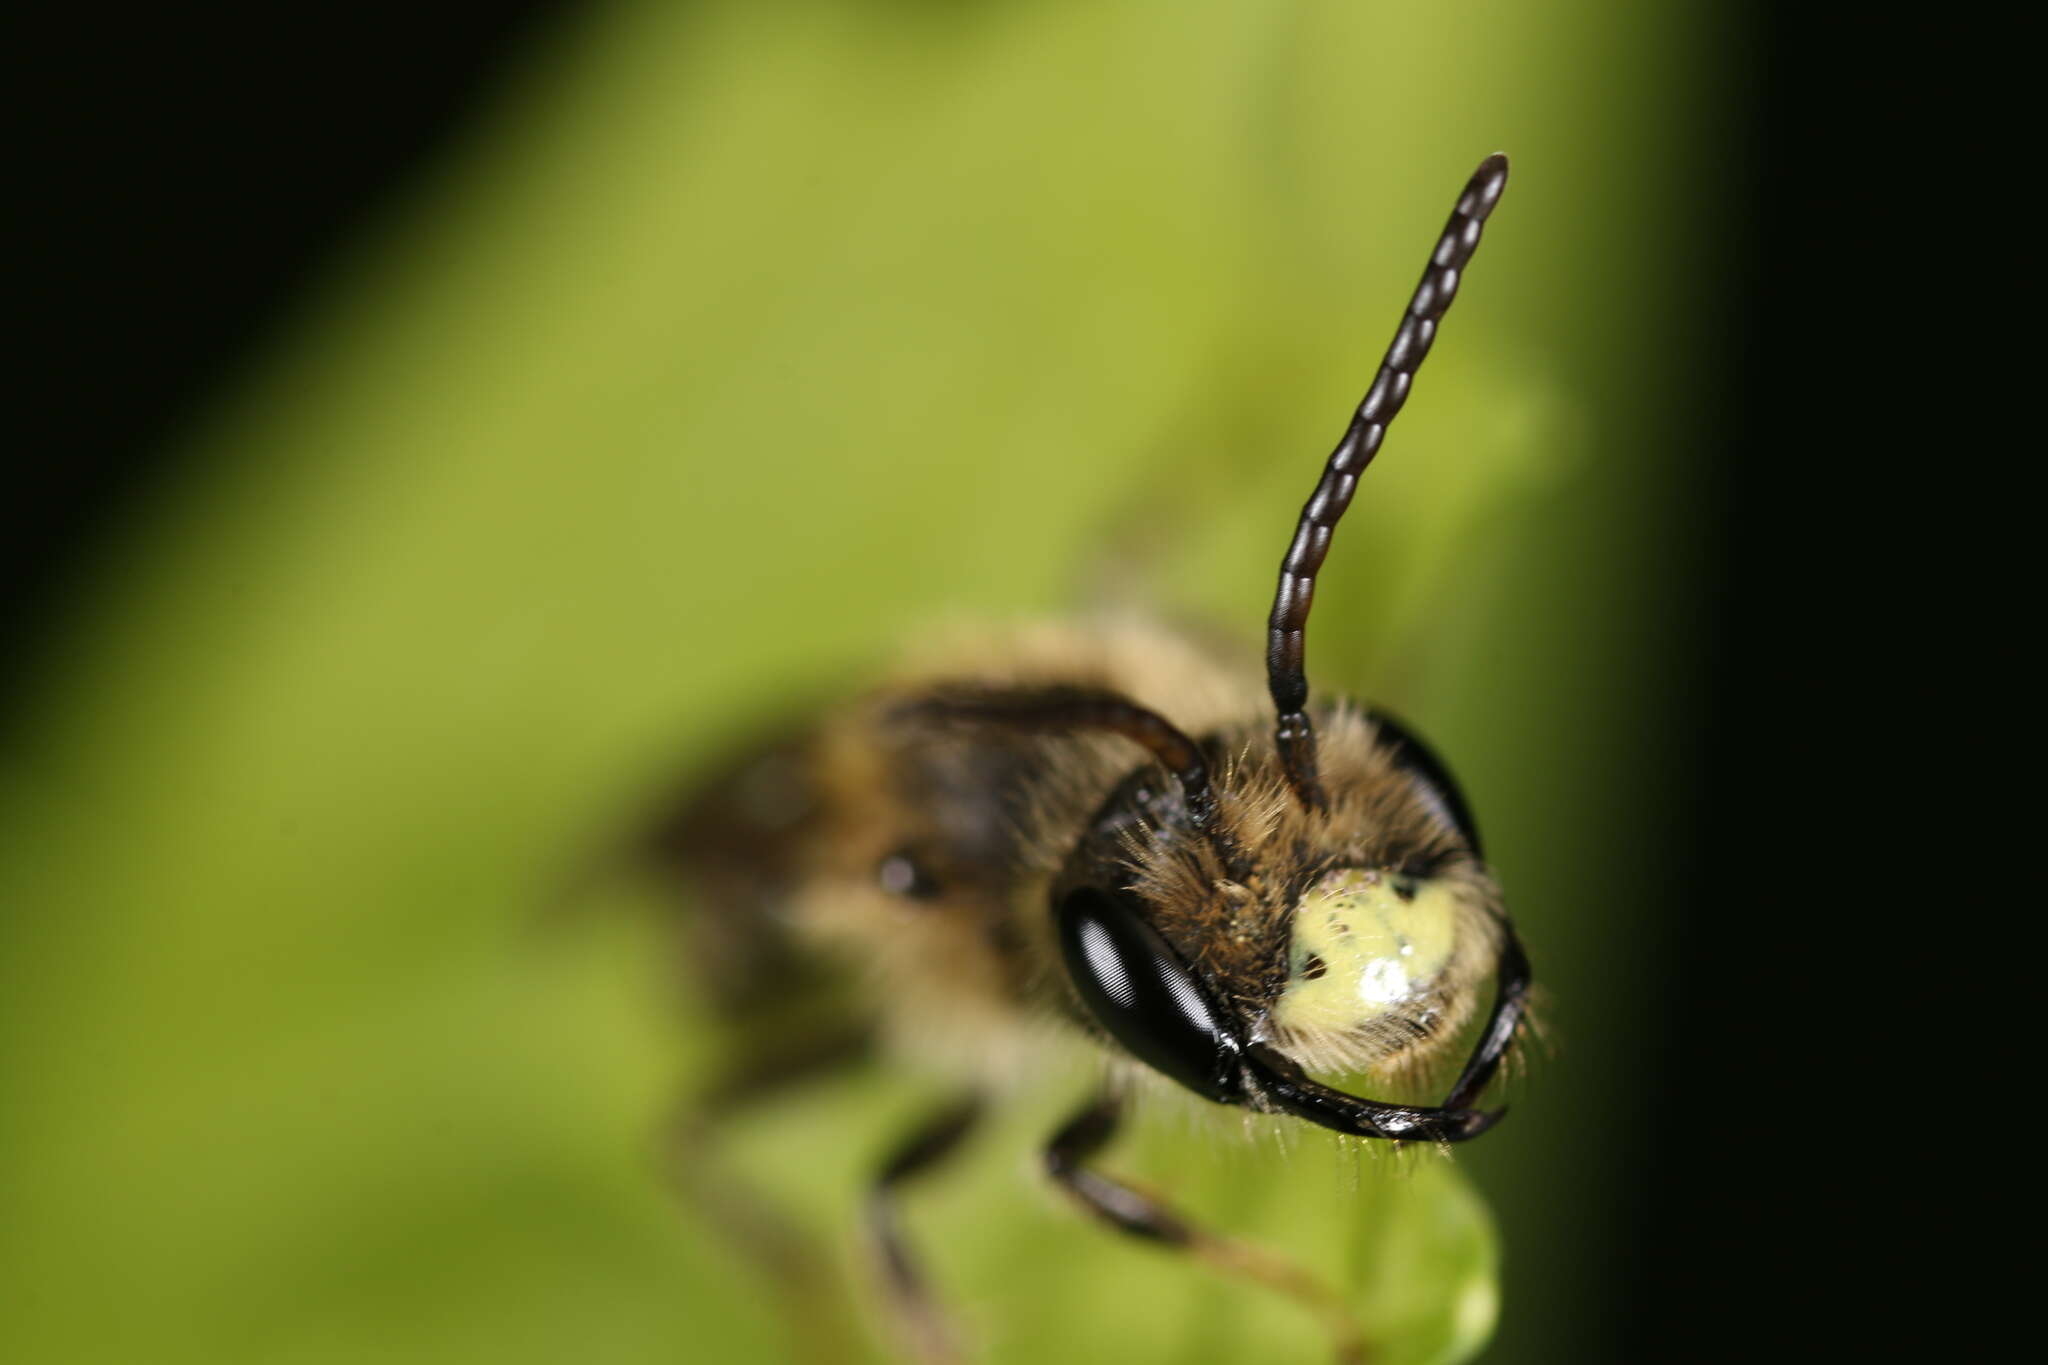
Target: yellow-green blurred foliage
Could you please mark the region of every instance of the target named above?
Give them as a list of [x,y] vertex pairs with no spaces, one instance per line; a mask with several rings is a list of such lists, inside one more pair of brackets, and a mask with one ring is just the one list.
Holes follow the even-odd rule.
[[[1460,1358],[1485,1336],[1501,1264],[1501,1360],[1584,1359],[1599,1349],[1629,1142],[1622,1095],[1655,887],[1639,845],[1659,723],[1679,443],[1658,416],[1689,360],[1684,167],[1704,157],[1718,35],[1681,7],[1042,0],[669,4],[619,1],[548,35],[444,162],[309,302],[300,327],[193,432],[182,479],[112,546],[38,681],[6,758],[0,937],[0,1357],[12,1361],[716,1361],[777,1358],[776,1304],[667,1197],[654,1163],[656,1125],[712,1043],[665,994],[664,944],[642,917],[594,913],[547,922],[549,899],[645,792],[791,698],[828,689],[922,621],[1053,611],[1081,602],[1104,564],[1146,564],[1154,600],[1213,618],[1256,652],[1278,552],[1462,180],[1485,152],[1508,150],[1516,175],[1431,364],[1340,540],[1319,601],[1311,665],[1319,687],[1378,695],[1422,724],[1465,775],[1564,1038],[1473,1157],[1500,1233],[1459,1170],[1430,1157],[1402,1176],[1306,1135],[1292,1158],[1144,1135],[1117,1160],[1346,1282],[1409,1362]],[[910,1214],[941,1284],[999,1361],[1319,1360],[1318,1337],[1293,1310],[1082,1224],[1033,1182],[1029,1155],[1050,1108],[1004,1122]],[[863,1173],[921,1091],[866,1074],[748,1122],[744,1160],[844,1240]]]

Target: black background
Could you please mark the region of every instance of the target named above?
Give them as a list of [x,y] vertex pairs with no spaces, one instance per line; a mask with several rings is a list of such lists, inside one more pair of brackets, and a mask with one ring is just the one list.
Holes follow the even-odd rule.
[[[2015,668],[2026,618],[1995,603],[2011,580],[1975,567],[1989,528],[1966,540],[1950,514],[2018,497],[2037,457],[1983,414],[2027,365],[2023,341],[1997,341],[2027,255],[2023,205],[2033,161],[1970,164],[1984,124],[1977,95],[1996,81],[1956,31],[1855,28],[1789,7],[1758,8],[1734,96],[1748,103],[1749,177],[1725,216],[1741,247],[1724,282],[1721,363],[1696,378],[1718,420],[1702,516],[1714,551],[1696,732],[1686,738],[1670,896],[1641,910],[1685,925],[1666,975],[1657,1066],[1630,1112],[1583,1115],[1585,1124],[1648,1124],[1658,1155],[1638,1209],[1640,1258],[1613,1300],[1630,1325],[1632,1360],[1839,1359],[1860,1339],[1904,1349],[1922,1327],[1940,1327],[1939,1359],[1979,1359],[1955,1334],[1999,1316],[1969,1285],[1986,1244],[1934,1229],[1931,1166],[1953,1163],[1958,1143],[1995,1167],[2015,1116],[1945,1059],[1982,1043],[1984,991],[1956,978],[1922,998],[1919,980],[1960,960],[1941,945],[1950,914],[1980,935],[2016,875],[1979,824],[2002,804],[1976,764],[2008,739],[1977,678]],[[263,344],[320,262],[416,175],[503,66],[564,7],[559,0],[507,0],[490,6],[358,4],[328,21],[263,32],[242,12],[203,15],[121,4],[42,16],[7,35],[17,119],[15,195],[30,238],[13,256],[14,332],[30,355],[14,400],[17,460],[0,523],[6,673],[31,660],[102,535],[175,474],[165,444],[218,381]]]

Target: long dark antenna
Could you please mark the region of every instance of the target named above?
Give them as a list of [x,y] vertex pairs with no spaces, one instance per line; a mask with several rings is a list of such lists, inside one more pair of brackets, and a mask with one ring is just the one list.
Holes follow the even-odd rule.
[[899,714],[929,720],[1000,725],[1021,730],[1059,733],[1092,730],[1117,734],[1141,746],[1179,781],[1188,813],[1198,826],[1207,827],[1216,807],[1208,763],[1199,745],[1159,714],[1119,694],[1093,688],[1057,687],[1021,690],[957,688],[907,704]]
[[1270,618],[1267,663],[1270,691],[1277,714],[1276,740],[1283,770],[1292,789],[1306,806],[1321,809],[1328,803],[1319,779],[1313,728],[1306,711],[1305,628],[1313,599],[1315,579],[1327,555],[1335,527],[1350,504],[1360,475],[1378,452],[1387,429],[1407,399],[1414,375],[1431,348],[1439,321],[1455,298],[1463,269],[1476,251],[1484,224],[1504,190],[1508,174],[1508,158],[1498,153],[1483,161],[1461,193],[1375,377],[1305,507],[1283,562]]

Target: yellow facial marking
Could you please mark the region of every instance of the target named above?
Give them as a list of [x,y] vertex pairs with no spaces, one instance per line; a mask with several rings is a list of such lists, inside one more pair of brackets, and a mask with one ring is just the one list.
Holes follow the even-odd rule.
[[1426,992],[1453,958],[1460,903],[1452,888],[1376,870],[1352,868],[1330,872],[1309,888],[1296,908],[1290,950],[1290,979],[1273,1013],[1273,1023],[1284,1029],[1305,1033],[1341,1032],[1356,1028],[1412,1002]]

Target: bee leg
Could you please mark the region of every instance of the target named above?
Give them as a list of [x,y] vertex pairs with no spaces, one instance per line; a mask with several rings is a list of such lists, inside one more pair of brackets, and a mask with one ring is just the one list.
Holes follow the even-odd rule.
[[1360,1325],[1340,1296],[1301,1268],[1261,1248],[1208,1231],[1185,1218],[1155,1194],[1095,1171],[1087,1163],[1111,1141],[1123,1120],[1122,1100],[1107,1094],[1090,1103],[1054,1135],[1043,1152],[1046,1169],[1056,1183],[1090,1215],[1122,1233],[1187,1252],[1230,1277],[1249,1280],[1292,1298],[1318,1317],[1332,1337],[1339,1365],[1361,1365],[1369,1359],[1369,1347]]
[[902,1229],[897,1202],[901,1186],[946,1161],[976,1125],[984,1108],[979,1097],[969,1096],[936,1113],[907,1136],[884,1162],[869,1192],[866,1208],[867,1231],[889,1301],[906,1331],[914,1358],[929,1365],[949,1365],[963,1358],[959,1345],[910,1249]]
[[743,1257],[752,1262],[789,1306],[783,1318],[800,1333],[799,1358],[819,1362],[844,1360],[858,1334],[829,1258],[774,1202],[735,1175],[721,1159],[721,1137],[729,1122],[773,1099],[842,1070],[869,1054],[871,1038],[863,1028],[818,1031],[795,1045],[761,1051],[726,1066],[717,1079],[679,1106],[669,1127],[664,1158],[677,1194]]

